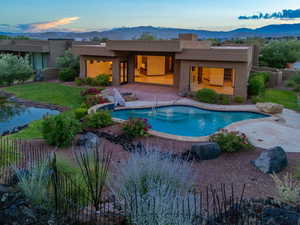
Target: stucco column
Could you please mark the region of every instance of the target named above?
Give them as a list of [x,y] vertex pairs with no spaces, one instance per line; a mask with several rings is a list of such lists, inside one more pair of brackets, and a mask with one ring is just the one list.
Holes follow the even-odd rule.
[[112,61],[112,85],[115,86],[119,86],[120,84],[120,59],[118,58],[114,58]]
[[249,72],[247,63],[239,63],[241,64],[236,64],[238,65],[234,67],[235,71],[234,84],[234,96],[240,96],[246,99],[247,97],[247,89],[248,79],[250,71]]
[[180,63],[179,85],[179,94],[182,95],[186,95],[189,91],[189,83],[190,67],[189,63],[182,61]]
[[85,78],[87,76],[86,71],[87,73],[86,58],[84,56],[80,56],[80,76],[81,78]]
[[128,83],[134,83],[134,79],[135,67],[135,57],[136,56],[132,55],[128,57]]

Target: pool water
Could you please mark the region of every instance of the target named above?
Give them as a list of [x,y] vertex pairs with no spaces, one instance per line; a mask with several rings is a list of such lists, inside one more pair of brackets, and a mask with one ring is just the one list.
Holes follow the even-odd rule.
[[1,135],[7,131],[12,131],[14,128],[19,127],[26,125],[35,120],[38,120],[43,118],[43,116],[48,115],[56,115],[60,113],[59,111],[44,108],[30,107],[26,107],[21,105],[10,103],[8,104],[0,104],[0,135]]
[[211,135],[216,132],[220,129],[225,127],[235,122],[251,119],[257,119],[267,117],[267,116],[262,114],[249,112],[218,111],[214,111],[202,109],[196,107],[188,106],[164,106],[154,109],[150,108],[140,109],[132,109],[116,110],[111,113],[114,118],[126,120],[130,118],[140,118],[147,119],[153,130],[170,134],[174,135],[194,137],[205,136]]

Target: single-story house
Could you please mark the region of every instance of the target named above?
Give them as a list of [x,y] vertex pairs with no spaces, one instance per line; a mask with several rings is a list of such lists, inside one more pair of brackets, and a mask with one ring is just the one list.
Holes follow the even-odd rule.
[[95,77],[102,74],[108,74],[111,78],[112,84],[116,86],[128,83],[142,83],[173,86],[178,89],[178,92],[183,95],[189,92],[198,90],[204,88],[210,88],[219,93],[229,95],[247,97],[247,84],[250,71],[257,54],[255,54],[253,46],[222,46],[218,47],[212,46],[210,41],[198,41],[198,37],[193,34],[180,34],[178,40],[110,40],[105,43],[97,44],[73,45],[72,49],[73,53],[80,55],[80,75],[82,78],[87,77]]

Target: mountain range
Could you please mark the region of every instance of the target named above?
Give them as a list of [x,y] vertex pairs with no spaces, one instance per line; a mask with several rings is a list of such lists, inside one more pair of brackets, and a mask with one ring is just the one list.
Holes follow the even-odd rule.
[[80,33],[74,32],[53,32],[31,33],[16,33],[0,32],[0,34],[4,35],[15,36],[21,35],[39,39],[58,38],[70,38],[78,40],[90,39],[94,37],[105,38],[112,40],[126,40],[135,39],[139,37],[144,33],[148,33],[154,36],[159,39],[170,39],[177,38],[179,33],[193,33],[198,35],[202,39],[212,38],[223,39],[241,38],[250,37],[275,37],[292,36],[296,36],[300,37],[300,23],[298,24],[288,24],[270,25],[259,28],[253,29],[245,28],[241,28],[229,31],[214,31],[191,29],[169,28],[148,26],[130,27],[115,28],[108,30],[103,31],[81,32]]

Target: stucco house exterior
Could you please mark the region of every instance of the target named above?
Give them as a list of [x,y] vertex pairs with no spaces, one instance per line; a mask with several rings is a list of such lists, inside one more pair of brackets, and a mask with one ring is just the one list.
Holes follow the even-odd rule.
[[256,57],[253,46],[222,46],[218,47],[212,46],[209,41],[198,41],[198,37],[193,34],[180,34],[178,40],[156,40],[152,41],[144,40],[112,40],[105,43],[97,44],[73,45],[72,49],[73,53],[80,55],[80,77],[94,77],[100,74],[109,74],[113,85],[116,86],[126,83],[143,83],[172,86],[178,89],[178,93],[183,95],[191,91],[196,91],[203,88],[210,88],[219,93],[229,95],[247,97],[247,83],[251,68]]

